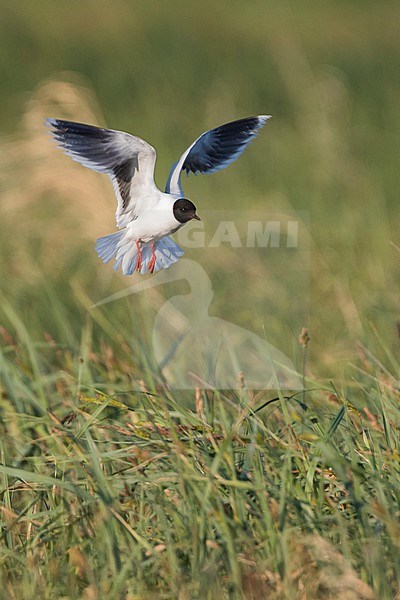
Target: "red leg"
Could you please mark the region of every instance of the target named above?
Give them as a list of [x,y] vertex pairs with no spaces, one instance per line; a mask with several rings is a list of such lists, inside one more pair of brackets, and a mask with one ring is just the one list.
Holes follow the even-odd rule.
[[149,265],[149,272],[153,274],[154,270],[156,262],[156,256],[155,252],[154,243],[152,243],[151,246],[152,256]]
[[136,271],[140,272],[142,264],[142,254],[140,245],[138,241],[135,242],[137,247],[138,253],[136,265]]

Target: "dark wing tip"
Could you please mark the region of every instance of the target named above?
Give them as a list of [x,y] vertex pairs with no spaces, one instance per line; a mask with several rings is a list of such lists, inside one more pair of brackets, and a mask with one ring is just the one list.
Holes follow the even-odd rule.
[[45,127],[48,129],[48,133],[53,141],[55,141],[60,148],[64,148],[63,141],[63,134],[66,130],[62,127],[61,123],[58,119],[50,118],[46,118],[44,122]]
[[215,128],[202,135],[207,136],[214,136],[219,139],[224,139],[226,144],[229,140],[234,144],[239,144],[241,143],[247,145],[251,140],[262,128],[271,117],[268,115],[255,116],[247,117],[230,122]]
[[54,118],[47,118],[45,121],[45,125],[52,128],[52,133],[56,133],[76,135],[94,138],[102,138],[106,137],[108,138],[116,132],[96,126],[83,123],[77,122]]
[[69,125],[73,125],[73,123],[68,121],[63,120],[54,118],[46,118],[45,121],[45,126],[51,128],[55,131],[66,129]]
[[69,126],[74,124],[66,121],[54,118],[46,118],[44,123],[46,127],[50,129],[49,134],[58,142],[62,142],[65,134],[69,132]]
[[53,118],[46,118],[44,122],[45,127],[47,128],[51,128],[50,134],[54,134],[57,131],[58,127],[58,120]]

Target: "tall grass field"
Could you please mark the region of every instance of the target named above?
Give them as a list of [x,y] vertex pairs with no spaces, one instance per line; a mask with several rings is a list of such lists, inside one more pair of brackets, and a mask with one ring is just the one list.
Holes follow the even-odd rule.
[[[397,2],[337,1],[172,2],[21,1],[2,5],[0,24],[1,79],[0,160],[0,600],[220,600],[400,600],[400,332],[399,301],[400,279],[399,134],[400,10]],[[124,277],[97,259],[94,240],[115,230],[115,198],[109,180],[67,159],[50,140],[44,118],[59,117],[127,131],[147,139],[158,151],[155,180],[162,190],[170,166],[200,133],[223,123],[254,114],[271,114],[273,118],[237,163],[217,174],[184,178],[185,195],[194,201],[206,227],[225,219],[295,220],[299,227],[299,251],[236,247],[226,243],[185,247],[186,272],[210,282],[202,289],[177,275],[156,280],[158,285],[128,289],[154,277]],[[214,366],[232,376],[230,390],[207,384],[206,366],[187,389],[174,386],[157,358],[154,333],[165,308],[186,305],[199,299],[210,323],[225,323],[279,349],[291,362],[301,386],[275,385],[254,391],[232,348],[232,365],[216,354]],[[194,327],[189,350],[197,357],[208,334]],[[250,361],[257,375],[264,376],[264,364]]]

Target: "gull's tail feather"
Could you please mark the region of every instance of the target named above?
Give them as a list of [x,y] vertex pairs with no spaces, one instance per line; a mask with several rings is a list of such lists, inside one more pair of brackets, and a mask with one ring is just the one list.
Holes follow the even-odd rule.
[[[131,275],[136,272],[143,274],[149,274],[151,266],[152,253],[150,244],[140,244],[141,248],[141,258],[139,261],[138,249],[135,241],[127,237],[125,231],[121,231],[98,239],[96,243],[96,250],[100,258],[106,263],[115,257],[114,270],[121,268],[123,275]],[[163,268],[167,268],[179,260],[184,253],[182,249],[169,237],[165,237],[155,243],[154,247],[156,259],[152,272],[156,272]]]
[[96,244],[96,250],[99,257],[106,263],[116,256],[118,249],[119,242],[122,241],[123,236],[125,232],[121,231],[97,239]]
[[156,261],[154,271],[158,271],[163,268],[165,269],[177,262],[184,253],[182,249],[171,237],[165,237],[155,243],[155,249]]

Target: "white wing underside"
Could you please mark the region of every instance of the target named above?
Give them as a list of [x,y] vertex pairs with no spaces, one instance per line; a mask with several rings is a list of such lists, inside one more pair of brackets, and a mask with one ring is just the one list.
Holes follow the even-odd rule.
[[[149,148],[137,153],[135,172],[130,182],[126,184],[126,193],[122,192],[124,184],[122,184],[114,174],[109,174],[117,200],[117,209],[115,215],[118,228],[124,228],[133,220],[137,218],[141,213],[155,205],[160,191],[156,186],[153,180],[156,157],[156,152],[154,148],[139,138],[135,139],[142,142]],[[123,198],[129,198],[126,203]]]

